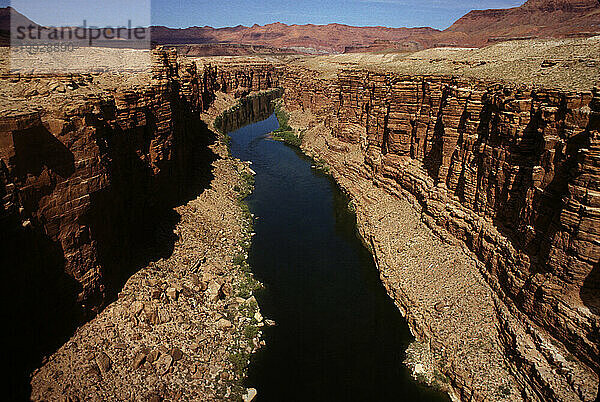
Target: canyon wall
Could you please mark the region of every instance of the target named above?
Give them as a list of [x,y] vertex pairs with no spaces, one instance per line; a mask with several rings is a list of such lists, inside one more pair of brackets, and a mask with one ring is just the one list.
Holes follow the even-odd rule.
[[219,89],[223,92],[228,93],[235,92],[238,97],[247,93],[261,91],[279,87],[279,74],[277,69],[272,63],[256,63],[222,63],[217,65],[218,73],[217,83]]
[[256,122],[268,118],[274,111],[273,100],[282,97],[283,91],[279,86],[280,75],[274,65],[270,63],[256,63],[221,63],[216,65],[217,75],[216,85],[221,92],[233,94],[236,98],[240,98],[237,105],[224,111],[215,121],[215,125],[218,130],[224,133],[232,132],[246,125],[250,122]]
[[[576,359],[599,373],[600,283],[599,265],[600,257],[600,174],[598,162],[600,155],[600,94],[597,88],[584,92],[567,92],[473,80],[344,70],[332,78],[310,69],[251,64],[220,67],[221,88],[230,91],[242,88],[262,89],[278,86],[283,88],[286,109],[308,111],[316,117],[310,125],[323,123],[338,142],[359,147],[367,177],[376,185],[410,201],[430,228],[448,241],[463,245],[482,262],[481,273],[497,297],[496,318],[505,355],[520,381],[532,387],[539,397],[559,398],[570,393],[584,400],[589,398],[591,384],[585,384],[587,376],[567,367]],[[568,347],[567,357],[552,346],[552,342]],[[557,376],[565,378],[566,391],[552,379]],[[330,150],[343,154],[347,148],[330,145]],[[517,329],[515,322],[524,327],[524,333]],[[538,355],[528,349],[536,348]]]
[[40,233],[62,250],[66,272],[80,284],[79,301],[96,307],[104,292],[104,274],[98,242],[102,236],[110,236],[111,246],[102,243],[101,247],[121,249],[128,235],[102,232],[110,227],[127,229],[155,207],[167,202],[168,194],[182,194],[192,172],[193,147],[208,134],[202,130],[195,115],[209,104],[214,94],[215,72],[209,68],[202,72],[197,72],[195,64],[178,65],[175,54],[163,52],[155,55],[152,83],[139,91],[117,92],[113,97],[102,96],[75,104],[68,111],[54,112],[50,111],[28,112],[5,116],[0,120],[0,165],[2,169],[0,192],[3,196],[2,220],[8,223],[6,229]]
[[[56,339],[70,334],[83,315],[96,312],[136,267],[170,252],[155,246],[172,243],[173,230],[156,231],[152,224],[157,215],[169,215],[172,205],[192,194],[198,179],[209,176],[213,156],[206,146],[214,135],[197,116],[211,104],[218,89],[242,98],[238,106],[223,116],[216,126],[225,133],[272,114],[272,100],[281,95],[281,86],[287,110],[307,110],[315,116],[314,125],[323,123],[337,142],[360,149],[361,173],[373,184],[410,201],[430,228],[450,242],[464,245],[482,264],[481,272],[497,298],[496,318],[505,355],[520,378],[542,396],[573,395],[588,401],[589,392],[569,367],[577,360],[599,373],[600,289],[600,90],[573,93],[470,80],[345,70],[332,77],[322,77],[315,71],[293,67],[280,67],[265,63],[198,67],[177,59],[175,53],[157,50],[150,83],[137,90],[118,91],[79,101],[60,111],[9,112],[0,118],[0,242],[6,299],[12,301],[8,316],[15,323],[14,336],[33,344],[36,338],[49,339],[20,354],[9,355],[6,361],[18,368],[57,346]],[[556,353],[554,345],[541,346],[540,336],[548,334],[571,353],[565,357]],[[572,389],[567,392],[552,389],[552,377],[563,377]],[[515,330],[514,319],[524,325],[526,334]],[[527,348],[538,348],[540,357],[533,358]],[[345,146],[329,147],[343,156]],[[261,96],[244,96],[252,91],[263,91]]]
[[[83,100],[74,98],[67,108],[52,108],[51,101],[32,112],[6,111],[0,119],[0,191],[3,201],[0,218],[8,238],[23,234],[41,236],[53,243],[64,267],[63,271],[75,281],[78,302],[93,310],[101,305],[106,293],[106,277],[112,275],[103,265],[111,265],[122,250],[129,250],[129,241],[136,241],[131,231],[149,216],[191,191],[192,178],[197,176],[198,159],[211,156],[200,155],[214,134],[198,119],[198,114],[209,107],[215,98],[215,91],[234,93],[241,98],[237,106],[227,111],[221,130],[232,131],[250,122],[266,118],[273,112],[272,100],[280,96],[273,65],[245,66],[202,66],[177,56],[174,51],[158,50],[153,55],[152,77],[147,84],[135,89],[120,90],[116,81],[114,94],[101,93]],[[23,250],[24,254],[44,256],[44,250]],[[245,95],[262,91],[260,95]]]
[[[528,334],[541,352],[555,376],[577,377],[561,368],[563,359],[544,347],[536,333],[548,333],[594,371],[599,372],[600,284],[599,266],[600,256],[600,94],[597,88],[587,92],[571,93],[448,78],[408,76],[352,70],[341,71],[335,79],[323,79],[310,70],[294,69],[283,72],[282,85],[285,89],[285,103],[288,110],[306,110],[316,115],[315,125],[322,120],[337,141],[360,147],[368,177],[376,185],[410,200],[431,228],[446,239],[464,244],[483,263],[482,274],[498,297],[497,314],[506,355],[516,369],[541,395],[552,396],[552,380],[539,380],[544,374],[543,364],[529,356],[511,322],[511,316],[526,324]],[[346,152],[343,146],[330,147],[331,151]]]
[[[13,367],[6,383],[11,399],[25,399],[31,394],[29,375],[75,333],[77,328],[113,301],[131,276],[157,261],[165,261],[174,254],[178,237],[176,228],[181,218],[174,208],[196,198],[213,180],[214,163],[218,156],[211,146],[217,135],[205,122],[215,117],[204,112],[233,104],[233,96],[221,96],[215,104],[217,90],[236,94],[239,103],[221,115],[219,129],[227,132],[273,114],[273,100],[281,96],[281,89],[271,89],[270,71],[274,68],[221,69],[178,57],[174,51],[159,49],[153,53],[152,72],[135,79],[141,84],[132,88],[109,74],[94,77],[54,76],[41,79],[65,81],[64,87],[80,80],[97,80],[110,89],[102,91],[100,84],[84,93],[73,90],[62,105],[54,94],[45,95],[44,103],[2,112],[0,119],[0,195],[3,201],[0,211],[0,264],[4,269],[4,307],[13,325],[10,338],[13,349],[3,352],[3,359]],[[77,379],[73,383],[85,381],[80,372],[87,370],[85,364],[74,370]],[[31,77],[3,77],[8,80],[23,80],[27,86]],[[77,342],[94,346],[96,339]],[[50,364],[58,377],[64,371]],[[70,355],[65,367],[75,364]],[[46,389],[33,390],[44,397]],[[86,355],[77,356],[85,363]]]
[[[197,178],[208,174],[212,156],[207,147],[213,134],[198,118],[198,113],[207,108],[214,97],[216,74],[209,66],[199,72],[194,63],[179,63],[172,52],[159,51],[154,54],[151,82],[137,90],[118,90],[84,99],[75,98],[67,105],[55,105],[50,97],[33,112],[5,112],[0,119],[0,195],[3,201],[0,210],[0,251],[7,315],[14,324],[11,333],[15,350],[7,353],[6,361],[13,367],[10,385],[16,388],[29,386],[22,382],[43,356],[64,342],[81,322],[99,310],[107,299],[114,298],[127,277],[142,264],[169,252],[157,246],[168,248],[174,242],[172,230],[157,230],[155,223],[159,217],[171,214],[170,206],[186,197]],[[15,395],[24,393],[19,389],[14,389]]]

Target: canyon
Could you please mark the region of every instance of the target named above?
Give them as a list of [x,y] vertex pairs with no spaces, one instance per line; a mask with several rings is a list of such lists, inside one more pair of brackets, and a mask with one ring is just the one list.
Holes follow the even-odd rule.
[[[291,111],[300,107],[315,113],[316,118],[298,117],[308,151],[324,159],[358,203],[366,212],[361,229],[366,240],[372,244],[385,283],[423,338],[443,371],[457,382],[461,399],[487,400],[492,392],[490,384],[510,372],[523,387],[518,394],[543,400],[594,400],[597,380],[592,370],[598,371],[597,226],[592,198],[596,183],[594,138],[597,134],[597,90],[576,94],[510,89],[506,86],[441,78],[421,78],[366,72],[342,71],[331,86],[298,84],[303,90],[286,92],[286,103]],[[403,225],[404,217],[395,222],[383,211],[377,211],[374,188],[385,188],[386,192],[408,200],[423,221],[449,243],[458,239],[477,263],[469,263],[449,252],[450,262],[432,263],[426,275],[445,278],[435,286],[419,286],[405,279],[417,273],[407,271],[406,262],[394,255],[394,227]],[[470,323],[463,326],[448,322],[442,328],[455,327],[454,334],[432,329],[431,322],[457,319],[456,314]],[[452,355],[469,355],[461,364],[462,376],[457,376]],[[494,368],[491,350],[502,350],[505,362]],[[489,288],[477,286],[478,274],[487,281]],[[426,291],[438,292],[438,297],[422,298]],[[461,299],[473,307],[456,308]],[[318,103],[324,99],[334,99],[330,105]],[[430,308],[415,308],[418,300]],[[465,264],[473,270],[457,269]],[[561,376],[553,369],[559,364]],[[451,344],[460,345],[453,353]]]
[[[233,94],[218,93],[217,70],[208,66],[198,70],[195,64],[179,59],[174,51],[154,51],[151,71],[132,74],[129,81],[117,72],[93,75],[5,76],[2,86],[4,98],[1,127],[2,260],[6,315],[14,324],[10,337],[13,349],[2,353],[13,369],[6,380],[7,395],[15,399],[82,398],[88,391],[101,398],[157,397],[222,398],[243,393],[238,384],[244,365],[242,355],[260,347],[258,337],[244,335],[258,308],[251,292],[258,284],[244,266],[243,257],[249,244],[251,221],[240,200],[251,189],[249,166],[227,157],[226,144],[212,124],[220,113],[238,103]],[[279,94],[275,90],[248,104],[258,120],[272,113],[271,99]],[[173,377],[192,376],[194,386],[173,388]],[[41,365],[30,380],[28,374]],[[120,56],[131,57],[126,49]]]
[[[595,197],[597,191],[598,77],[588,80],[589,90],[573,90],[577,81],[564,80],[557,69],[552,74],[557,89],[525,84],[443,76],[419,76],[383,71],[376,58],[372,64],[361,61],[343,69],[344,58],[318,58],[276,68],[259,64],[245,68],[247,76],[272,74],[271,82],[285,89],[284,106],[291,114],[291,125],[301,137],[304,151],[327,164],[338,182],[356,202],[361,234],[372,249],[388,291],[408,318],[417,338],[414,353],[451,379],[450,389],[458,399],[522,398],[536,400],[594,400],[598,390],[598,227]],[[401,236],[410,237],[405,228],[410,209],[419,213],[415,228],[422,222],[439,237],[446,258],[440,261],[427,254],[412,253]],[[520,74],[520,79],[536,81],[536,71],[529,77]],[[418,269],[401,258],[419,260]],[[240,64],[227,58],[224,69]],[[459,368],[456,356],[464,356]],[[595,38],[587,41],[594,48]],[[428,276],[443,278],[435,282]],[[544,70],[543,61],[536,69]]]
[[[480,50],[429,49],[406,57],[375,55],[235,57],[185,57],[163,47],[153,51],[150,72],[52,76],[3,74],[0,125],[0,228],[7,315],[14,324],[12,342],[29,347],[9,352],[6,358],[14,367],[11,394],[31,393],[33,400],[68,398],[166,399],[233,398],[246,392],[240,384],[248,356],[260,347],[260,334],[243,337],[249,322],[263,323],[250,289],[259,286],[244,269],[252,221],[240,202],[252,173],[249,166],[228,156],[224,133],[272,115],[276,97],[290,116],[289,124],[302,140],[302,150],[325,166],[354,202],[360,236],[372,253],[386,290],[407,320],[417,341],[407,350],[407,364],[419,380],[444,390],[457,400],[595,400],[598,390],[600,277],[599,170],[600,95],[598,38],[505,42]],[[521,51],[530,54],[517,65],[512,57]],[[22,373],[34,371],[30,384]]]

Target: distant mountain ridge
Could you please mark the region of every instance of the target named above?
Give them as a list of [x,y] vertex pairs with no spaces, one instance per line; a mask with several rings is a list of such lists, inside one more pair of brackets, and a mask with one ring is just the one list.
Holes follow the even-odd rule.
[[529,0],[520,7],[505,9],[477,10],[469,12],[440,34],[439,36],[454,35],[454,41],[471,46],[481,46],[494,41],[519,37],[559,37],[588,36],[600,34],[600,0]]
[[[256,24],[250,27],[240,25],[233,27],[217,28],[209,27],[170,28],[161,26],[151,26],[152,42],[159,45],[170,44],[176,45],[187,44],[231,44],[252,45],[319,53],[335,53],[349,51],[419,50],[425,48],[445,46],[478,47],[494,42],[522,38],[590,36],[600,35],[600,0],[529,0],[519,7],[504,9],[475,10],[468,13],[444,31],[428,27],[411,28],[359,27],[335,23],[324,25],[289,25],[278,22],[262,26]],[[6,39],[10,26],[10,7],[0,9],[0,39]],[[15,13],[24,22],[31,21],[21,14]]]
[[193,27],[182,29],[175,29],[158,26],[152,27],[152,41],[161,44],[202,43],[235,43],[294,48],[310,48],[318,51],[333,52],[341,52],[348,46],[364,45],[373,43],[377,40],[388,40],[397,42],[414,40],[425,41],[440,31],[429,27],[417,28],[358,27],[341,24],[315,25],[311,24],[301,25],[288,25],[279,22],[262,26],[256,24],[251,27],[240,26],[229,28]]

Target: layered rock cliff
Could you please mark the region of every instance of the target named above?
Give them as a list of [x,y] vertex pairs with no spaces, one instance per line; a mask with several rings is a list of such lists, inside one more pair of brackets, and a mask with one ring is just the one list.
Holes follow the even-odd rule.
[[[259,70],[259,83],[283,86],[286,109],[314,116],[302,130],[322,125],[329,134],[322,132],[305,141],[306,147],[332,164],[341,180],[366,178],[396,197],[408,199],[431,229],[447,241],[467,246],[467,253],[477,258],[479,274],[486,280],[492,299],[497,346],[502,349],[507,371],[521,387],[520,394],[528,399],[573,399],[592,400],[596,391],[599,354],[599,282],[600,237],[596,196],[600,174],[597,169],[600,93],[596,88],[586,91],[551,90],[472,79],[463,79],[354,70],[342,70],[334,77],[304,68],[231,65],[228,74],[241,87],[252,87],[249,71]],[[462,397],[488,398],[489,390],[469,389]],[[411,315],[411,307],[403,307],[414,328],[428,326]],[[469,388],[464,379],[454,374],[456,388]],[[423,338],[436,338],[435,332],[423,330]],[[387,284],[392,295],[403,291]],[[325,148],[313,146],[320,142]]]
[[227,110],[215,120],[215,128],[224,133],[232,132],[248,124],[247,122],[255,122],[263,120],[269,117],[274,111],[274,106],[273,101],[282,96],[282,90],[278,88],[260,92],[241,98],[237,105]]
[[[198,160],[210,162],[211,154],[197,153],[212,136],[197,115],[212,102],[216,88],[242,97],[248,93],[283,86],[286,109],[304,116],[305,147],[330,164],[335,177],[357,201],[361,233],[373,251],[384,282],[406,317],[434,367],[450,379],[449,390],[463,399],[593,400],[597,391],[600,354],[599,350],[600,170],[600,94],[598,90],[571,92],[464,79],[352,70],[324,77],[310,69],[259,64],[197,67],[177,60],[174,53],[158,51],[151,82],[137,89],[90,97],[55,111],[49,106],[34,112],[6,112],[0,121],[0,193],[4,203],[0,213],[2,256],[9,298],[18,301],[10,316],[21,325],[14,333],[27,339],[61,337],[71,333],[55,320],[77,323],[84,312],[94,312],[136,267],[152,258],[154,232],[146,228],[147,217],[165,213],[176,199],[184,198],[198,172]],[[272,112],[271,100],[281,93],[275,89],[258,98],[247,97],[221,121],[220,130],[229,131]],[[398,201],[406,199],[424,222],[446,242],[438,245],[438,256],[414,252],[413,235],[434,243]],[[33,347],[26,360],[57,344]],[[407,260],[428,261],[418,271]],[[10,355],[7,361],[22,364],[23,356]]]
[[[157,216],[149,217],[153,225],[160,227],[167,223],[166,229],[176,238],[170,252],[158,259],[154,259],[131,275],[119,293],[118,298],[80,328],[31,375],[31,401],[62,400],[241,400],[246,388],[242,386],[247,358],[265,343],[261,341],[262,316],[252,292],[258,286],[244,260],[251,238],[251,216],[240,200],[252,190],[248,164],[228,157],[228,148],[221,135],[217,140],[208,147],[215,157],[209,167],[210,173],[192,194],[171,210],[178,221],[173,225]],[[219,93],[211,108],[198,116],[210,127],[216,115],[237,102],[233,97]]]
[[[598,376],[589,377],[589,369],[599,372],[600,285],[598,273],[600,256],[599,206],[597,201],[600,173],[598,169],[600,95],[598,89],[574,93],[447,78],[404,76],[399,74],[349,70],[341,71],[334,80],[317,79],[313,71],[301,69],[284,73],[285,101],[288,110],[307,110],[316,117],[305,129],[324,121],[331,138],[324,134],[325,144],[320,155],[330,162],[340,176],[353,176],[354,171],[391,193],[409,199],[432,229],[451,241],[459,240],[482,264],[481,272],[496,296],[497,327],[506,358],[516,377],[533,389],[530,398],[580,399],[594,400]],[[353,164],[353,149],[359,151],[361,163]],[[485,398],[490,396],[472,390],[470,397]],[[554,347],[552,343],[567,346],[568,352]]]
[[249,63],[237,63],[218,63],[218,82],[219,88],[222,92],[229,93],[235,92],[238,97],[247,93],[268,90],[279,86],[279,76],[274,65],[270,63],[259,63],[255,62]]
[[[80,284],[79,301],[94,306],[93,298],[102,299],[105,289],[102,253],[110,255],[113,248],[121,248],[131,233],[104,233],[107,227],[119,227],[125,232],[130,229],[154,208],[168,201],[166,194],[181,195],[191,172],[194,144],[204,140],[196,115],[208,105],[213,94],[215,74],[210,68],[198,73],[194,64],[178,66],[174,54],[157,53],[151,84],[139,91],[118,92],[114,96],[98,97],[57,113],[45,111],[21,113],[3,116],[1,122],[2,192],[5,200],[2,211],[5,222],[19,223],[5,229],[41,233],[62,250],[66,272]],[[106,244],[100,240],[108,240],[112,245]]]
[[[14,305],[8,310],[15,323],[14,340],[20,345],[29,343],[31,347],[17,348],[21,352],[9,353],[8,360],[14,365],[15,385],[20,381],[23,367],[37,363],[42,355],[59,346],[82,320],[97,312],[107,298],[112,298],[132,271],[151,258],[166,251],[156,248],[156,236],[169,236],[155,232],[152,219],[167,214],[172,203],[188,194],[194,176],[199,176],[203,161],[210,163],[209,157],[203,152],[212,135],[198,118],[198,113],[208,107],[214,95],[215,73],[210,67],[198,72],[194,63],[178,64],[174,53],[161,51],[155,54],[151,81],[136,90],[119,90],[101,93],[81,99],[74,95],[65,105],[50,96],[35,108],[4,111],[0,121],[0,193],[3,201],[0,210],[1,262],[6,290],[3,295]],[[67,77],[69,83],[78,78]]]
[[[10,94],[25,94],[13,108],[5,107],[0,118],[0,191],[3,201],[0,211],[1,261],[4,271],[9,318],[15,323],[11,340],[14,350],[6,352],[5,360],[14,368],[7,382],[9,395],[17,400],[30,395],[28,375],[43,362],[43,367],[35,372],[31,394],[36,400],[68,395],[79,397],[92,391],[112,398],[135,389],[123,379],[142,375],[140,365],[130,365],[131,356],[122,354],[124,340],[136,356],[163,345],[156,336],[177,346],[172,351],[154,350],[164,359],[181,360],[181,349],[195,361],[201,355],[185,340],[174,341],[184,330],[192,337],[208,336],[229,339],[204,345],[201,351],[211,354],[211,375],[204,378],[209,366],[197,361],[198,371],[185,392],[201,399],[214,397],[210,384],[221,383],[218,393],[232,393],[232,382],[241,381],[243,367],[231,367],[228,354],[234,351],[221,347],[238,331],[244,331],[243,319],[224,327],[222,322],[209,324],[206,314],[199,316],[195,304],[187,305],[190,296],[210,314],[225,309],[224,299],[235,298],[252,280],[229,260],[242,252],[240,236],[249,237],[248,217],[243,215],[237,192],[230,182],[244,181],[238,177],[245,165],[223,158],[225,144],[211,145],[215,140],[212,124],[215,115],[235,105],[234,96],[215,92],[232,92],[242,99],[221,118],[224,131],[267,117],[274,110],[271,100],[281,95],[280,89],[245,95],[271,87],[271,66],[230,72],[177,57],[175,51],[155,50],[151,73],[80,76],[5,76],[3,90]],[[185,315],[198,322],[181,330],[174,318]],[[164,389],[147,390],[153,384],[140,383],[136,391],[167,395]],[[231,235],[217,247],[210,240],[225,230]],[[177,293],[186,290],[185,304],[177,305]],[[112,313],[128,310],[135,299],[131,316]],[[109,375],[103,365],[108,357],[113,367]],[[208,213],[213,208],[227,208],[227,213]],[[99,315],[75,332],[77,327],[100,311]],[[119,343],[114,340],[112,328],[119,328]],[[195,198],[210,185],[215,190]],[[153,365],[148,359],[148,371],[161,370]],[[90,362],[87,355],[97,356],[98,363]],[[143,315],[137,307],[140,302],[145,305]],[[101,391],[95,387],[102,376]],[[258,337],[251,348],[259,348]],[[186,375],[187,368],[175,374]],[[137,331],[144,326],[144,337]],[[71,338],[57,353],[53,352]]]

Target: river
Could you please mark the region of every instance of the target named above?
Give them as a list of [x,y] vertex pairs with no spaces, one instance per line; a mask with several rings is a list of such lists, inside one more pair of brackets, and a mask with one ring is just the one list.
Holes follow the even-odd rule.
[[252,163],[252,169],[256,172],[254,193],[246,200],[255,216],[253,241],[248,260],[256,277],[266,288],[257,295],[262,314],[278,324],[264,330],[266,345],[251,361],[247,385],[258,389],[258,401],[448,401],[446,396],[418,384],[411,379],[408,369],[403,365],[404,351],[413,339],[405,320],[386,293],[370,254],[358,238],[354,214],[348,209],[348,199],[339,189],[332,178],[311,167],[311,161],[296,150],[270,138],[267,134],[279,127],[276,117],[272,115],[267,119],[230,133],[232,156]]

